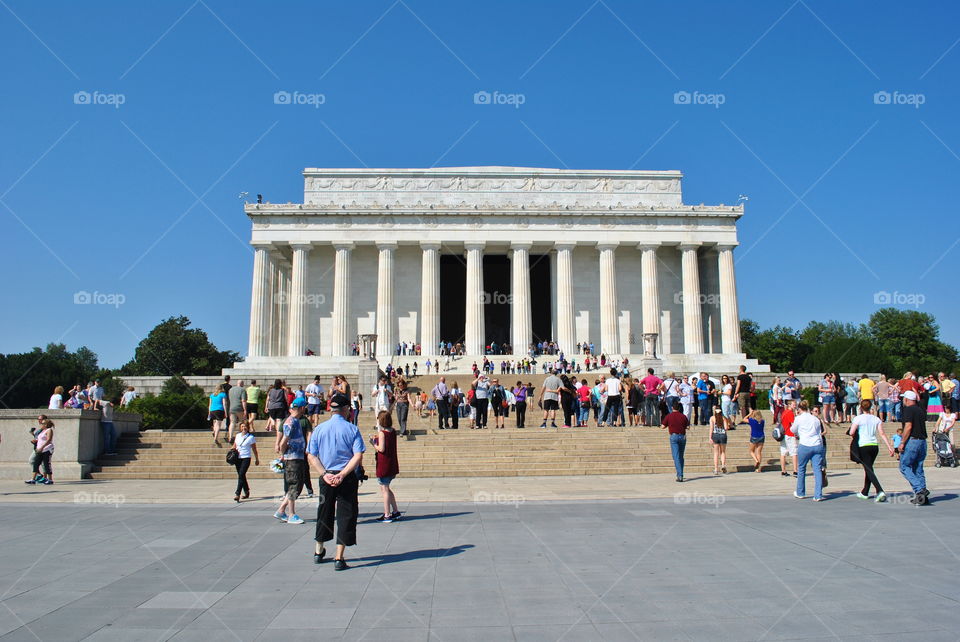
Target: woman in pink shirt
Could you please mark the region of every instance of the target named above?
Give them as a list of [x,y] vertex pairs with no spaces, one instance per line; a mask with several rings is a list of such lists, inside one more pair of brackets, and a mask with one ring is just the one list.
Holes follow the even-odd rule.
[[[34,478],[25,482],[32,485],[40,483],[47,485],[54,484],[51,463],[51,459],[54,449],[54,424],[50,419],[46,419],[41,423],[42,429],[36,436],[37,442],[35,446],[37,455],[34,461],[33,468]],[[40,475],[40,468],[42,464],[45,473]]]

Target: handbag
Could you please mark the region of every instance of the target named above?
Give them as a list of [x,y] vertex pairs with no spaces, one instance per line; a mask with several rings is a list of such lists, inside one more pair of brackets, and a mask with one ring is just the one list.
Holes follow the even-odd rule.
[[227,464],[231,465],[235,465],[239,460],[239,455],[237,451],[232,449],[227,452],[225,459]]

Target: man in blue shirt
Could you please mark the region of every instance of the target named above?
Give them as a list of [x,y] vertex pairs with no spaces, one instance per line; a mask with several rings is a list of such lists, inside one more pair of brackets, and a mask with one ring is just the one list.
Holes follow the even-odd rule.
[[350,401],[345,395],[337,394],[330,399],[331,418],[317,426],[307,446],[307,457],[310,465],[321,474],[316,532],[314,562],[320,564],[326,554],[324,543],[334,537],[334,520],[336,520],[336,541],[335,570],[340,571],[349,568],[343,558],[345,547],[356,545],[356,528],[358,513],[358,494],[359,480],[355,471],[362,461],[365,445],[357,426],[347,419],[351,410]]
[[700,425],[708,425],[710,416],[712,403],[713,386],[707,374],[702,371],[700,379],[697,383],[699,410],[699,419]]

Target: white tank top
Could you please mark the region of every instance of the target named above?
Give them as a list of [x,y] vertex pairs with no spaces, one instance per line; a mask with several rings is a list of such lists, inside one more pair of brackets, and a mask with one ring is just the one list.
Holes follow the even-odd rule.
[[874,415],[868,414],[860,414],[853,420],[857,424],[858,446],[873,446],[878,445],[878,428],[881,423],[880,418]]

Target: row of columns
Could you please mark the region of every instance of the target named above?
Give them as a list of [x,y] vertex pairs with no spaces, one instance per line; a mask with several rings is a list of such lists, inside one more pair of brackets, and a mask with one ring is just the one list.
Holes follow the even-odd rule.
[[[255,243],[249,350],[250,357],[263,357],[285,352],[289,356],[303,356],[308,346],[308,307],[309,243],[290,243],[292,261],[288,263],[270,243]],[[376,319],[377,355],[391,356],[398,341],[395,291],[396,241],[379,242]],[[529,267],[530,242],[511,243],[511,312],[512,342],[516,350],[523,351],[533,341]],[[465,242],[466,257],[466,320],[464,341],[467,354],[483,355],[485,342],[483,262],[484,242]],[[617,288],[616,254],[620,243],[599,243],[600,349],[607,354],[621,353]],[[684,352],[696,355],[704,352],[698,255],[699,242],[679,245],[681,255]],[[331,343],[333,356],[348,356],[352,337],[350,330],[351,257],[354,242],[333,243],[335,251]],[[560,242],[556,243],[556,340],[565,354],[575,353],[573,253],[576,243]],[[437,346],[440,340],[440,242],[422,242],[421,345]],[[741,349],[732,245],[719,245],[718,254],[720,310],[724,354],[740,353]],[[643,333],[647,338],[661,335],[658,277],[658,244],[640,244]]]

